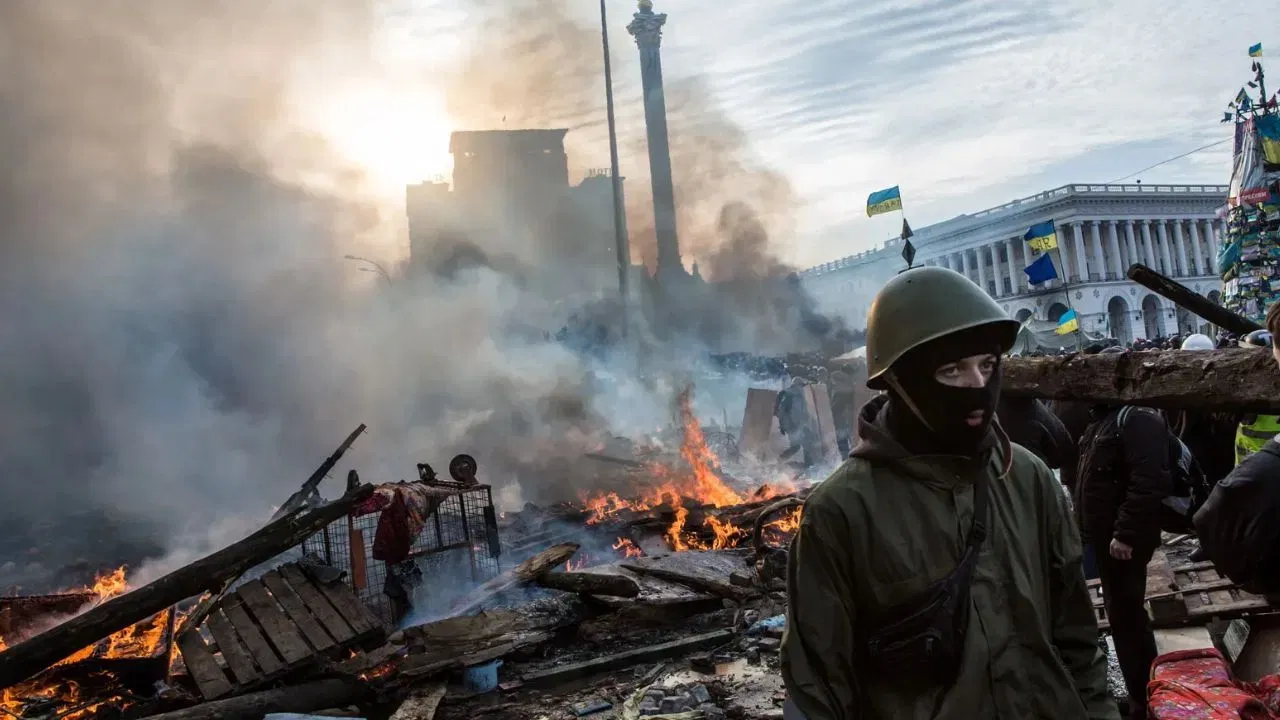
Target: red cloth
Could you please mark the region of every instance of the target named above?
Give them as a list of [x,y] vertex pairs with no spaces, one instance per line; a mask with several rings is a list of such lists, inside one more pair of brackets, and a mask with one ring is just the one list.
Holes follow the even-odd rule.
[[428,519],[447,496],[416,483],[393,485],[394,494],[389,504],[381,512],[375,534],[372,557],[390,564],[397,564],[407,559],[413,544]]
[[1197,649],[1166,653],[1153,661],[1148,689],[1148,712],[1151,720],[1280,720],[1280,713],[1263,701],[1272,695],[1280,696],[1280,692],[1267,692],[1263,687],[1280,689],[1280,678],[1272,675],[1255,684],[1239,682],[1233,678],[1226,659],[1216,649]]

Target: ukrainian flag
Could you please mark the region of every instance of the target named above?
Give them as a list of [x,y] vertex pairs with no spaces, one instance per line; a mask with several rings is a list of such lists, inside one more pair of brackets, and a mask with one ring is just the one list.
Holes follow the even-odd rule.
[[1060,317],[1055,333],[1059,335],[1065,335],[1079,330],[1078,318],[1074,309],[1070,309]]
[[895,186],[887,189],[874,192],[868,196],[866,209],[868,217],[903,209],[902,205],[899,187]]
[[1249,48],[1248,55],[1255,58],[1262,57],[1262,43],[1257,43]]
[[1023,237],[1028,246],[1035,250],[1043,252],[1058,248],[1054,220],[1050,220],[1031,226]]

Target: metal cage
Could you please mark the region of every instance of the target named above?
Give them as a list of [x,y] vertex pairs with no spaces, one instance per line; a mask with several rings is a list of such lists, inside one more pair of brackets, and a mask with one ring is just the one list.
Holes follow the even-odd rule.
[[[490,486],[432,482],[425,485],[445,495],[412,544],[409,558],[415,560],[425,579],[415,592],[415,603],[427,606],[439,606],[450,602],[471,586],[492,578],[499,573],[500,543]],[[303,552],[323,559],[329,564],[347,572],[345,580],[364,604],[387,625],[394,625],[399,621],[392,603],[383,590],[388,571],[387,564],[371,557],[375,535],[382,511],[341,518],[303,542]]]

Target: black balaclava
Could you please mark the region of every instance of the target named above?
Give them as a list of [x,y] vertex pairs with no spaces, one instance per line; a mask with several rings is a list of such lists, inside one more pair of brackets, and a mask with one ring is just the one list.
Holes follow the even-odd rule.
[[[998,332],[987,326],[963,331],[930,341],[904,354],[889,370],[895,382],[890,382],[890,398],[887,420],[891,434],[909,451],[920,454],[946,454],[973,457],[979,453],[993,421],[1001,387],[1000,356],[1003,349]],[[996,354],[997,366],[986,386],[975,388],[944,385],[935,378],[936,371],[945,364],[979,354]],[[964,419],[975,410],[985,410],[984,422],[976,427],[969,426]],[[901,396],[905,393],[910,403]]]

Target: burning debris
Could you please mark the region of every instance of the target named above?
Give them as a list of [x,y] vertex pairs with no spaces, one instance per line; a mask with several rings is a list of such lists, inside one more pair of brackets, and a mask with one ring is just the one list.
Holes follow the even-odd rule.
[[[315,488],[364,428],[358,428],[263,529],[239,542],[142,587],[131,586],[124,567],[100,575],[94,585],[48,596],[0,599],[0,710],[15,718],[157,717],[174,719],[256,717],[268,711],[303,712],[351,704],[389,713],[401,704],[423,717],[467,717],[491,711],[423,685],[502,659],[516,673],[502,687],[514,714],[520,693],[539,693],[563,683],[707,651],[712,674],[748,656],[761,663],[758,642],[743,646],[736,631],[780,609],[784,545],[796,528],[807,483],[771,467],[767,482],[751,482],[762,470],[723,461],[694,412],[690,386],[675,398],[678,446],[642,448],[633,459],[599,455],[614,471],[609,488],[581,493],[580,501],[497,516],[471,456],[460,455],[449,465],[453,481],[442,481],[423,463],[416,482],[364,486],[352,470],[344,497],[325,504]],[[687,706],[715,718],[718,700],[732,695],[721,680],[677,684],[658,699],[653,671],[618,687],[613,699],[583,698],[569,705],[580,716],[616,705]],[[408,614],[387,601],[400,568],[421,562],[428,571],[417,587],[407,586],[414,618],[446,617],[390,633]],[[452,571],[437,560],[456,557],[469,570],[467,593],[449,600],[432,589]],[[513,566],[497,573],[499,555]]]

